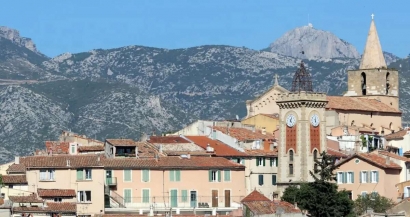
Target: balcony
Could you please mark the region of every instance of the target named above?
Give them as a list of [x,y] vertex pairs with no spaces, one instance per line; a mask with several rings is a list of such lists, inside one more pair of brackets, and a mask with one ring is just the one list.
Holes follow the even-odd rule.
[[111,186],[116,186],[117,184],[117,178],[115,177],[111,177],[113,178],[106,178],[106,185]]

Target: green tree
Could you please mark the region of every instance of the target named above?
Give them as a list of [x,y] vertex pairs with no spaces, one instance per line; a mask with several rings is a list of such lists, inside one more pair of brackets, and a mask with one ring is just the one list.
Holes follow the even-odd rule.
[[331,156],[326,154],[326,152],[322,152],[319,159],[316,160],[317,168],[314,172],[310,171],[310,175],[314,178],[314,182],[305,183],[301,184],[299,188],[292,186],[287,188],[284,193],[282,199],[293,204],[297,202],[299,208],[308,211],[310,216],[319,217],[346,216],[352,215],[353,207],[353,203],[348,196],[348,192],[344,191],[338,191],[338,185],[331,181],[337,180],[334,171],[338,168],[335,164],[335,159]]
[[355,213],[360,215],[365,213],[367,209],[372,209],[374,212],[379,213],[385,213],[386,211],[394,206],[394,202],[390,199],[380,195],[379,194],[374,192],[374,193],[365,196],[359,195],[358,196],[354,203],[354,207]]

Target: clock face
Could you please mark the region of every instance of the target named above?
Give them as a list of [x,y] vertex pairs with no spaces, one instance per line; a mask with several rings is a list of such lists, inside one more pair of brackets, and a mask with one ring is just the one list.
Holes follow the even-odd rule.
[[288,115],[286,119],[286,123],[288,127],[293,127],[295,125],[296,121],[296,119],[294,115],[290,114],[291,115]]
[[310,120],[312,125],[315,127],[317,127],[319,125],[320,121],[320,120],[317,114],[313,114],[315,115],[312,115]]

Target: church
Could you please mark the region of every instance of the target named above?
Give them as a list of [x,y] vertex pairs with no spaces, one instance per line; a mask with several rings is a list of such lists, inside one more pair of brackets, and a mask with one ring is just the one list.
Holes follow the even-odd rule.
[[[314,161],[322,152],[327,150],[329,137],[336,137],[347,135],[351,132],[356,132],[353,143],[360,143],[358,139],[362,134],[371,134],[380,139],[379,144],[383,144],[383,136],[402,130],[402,114],[399,108],[399,75],[397,70],[387,68],[373,17],[372,17],[364,52],[358,69],[347,71],[347,90],[343,96],[328,96],[324,93],[315,92],[310,75],[303,62],[300,65],[294,76],[291,90],[287,90],[279,85],[277,75],[272,88],[253,100],[246,101],[247,118],[260,114],[270,114],[277,113],[279,117],[278,160],[278,190],[280,195],[287,186],[313,180],[309,173],[314,170],[315,165]],[[354,151],[359,151],[359,147],[353,147]]]

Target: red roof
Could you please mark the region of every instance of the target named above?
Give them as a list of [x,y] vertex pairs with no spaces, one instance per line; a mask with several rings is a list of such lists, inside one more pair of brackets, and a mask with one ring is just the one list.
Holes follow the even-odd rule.
[[381,102],[375,99],[369,99],[356,97],[336,96],[327,96],[328,104],[326,105],[326,109],[333,110],[341,110],[360,111],[379,112],[394,113],[401,114],[401,112],[400,111]]
[[258,201],[272,201],[269,199],[261,193],[255,189],[255,190],[251,192],[251,193],[241,200],[241,202],[245,202]]
[[238,141],[255,140],[263,139],[264,140],[272,140],[274,139],[274,135],[270,133],[262,134],[262,130],[255,130],[255,132],[252,131],[245,128],[241,128],[231,127],[230,128],[218,126],[213,126],[215,127],[210,127],[212,128],[230,136],[237,139]]
[[282,201],[278,200],[272,201],[262,194],[256,190],[252,192],[241,201],[254,215],[258,215],[275,214],[277,209],[280,208],[285,212],[283,213],[298,213],[302,212],[299,209],[295,208],[295,206],[285,201]]
[[380,168],[385,169],[396,169],[401,170],[402,168],[401,166],[391,161],[389,163],[386,158],[374,153],[356,153],[352,155],[344,160],[340,161],[337,165],[338,166],[340,166],[349,161],[357,157],[358,158],[363,160],[370,164],[372,164]]
[[192,141],[197,145],[201,147],[206,150],[208,143],[212,149],[213,147],[216,156],[221,156],[225,157],[230,156],[247,156],[247,154],[243,152],[241,152],[231,147],[224,143],[217,140],[213,140],[205,136],[187,136],[188,139]]
[[89,152],[100,151],[104,151],[104,146],[102,145],[94,145],[92,146],[79,146],[78,149],[79,152]]
[[389,152],[381,150],[380,150],[377,152],[381,155],[388,156],[392,158],[406,162],[410,162],[410,159],[406,157],[400,156],[396,154]]
[[6,171],[12,173],[25,173],[26,171],[26,167],[22,164],[14,164],[10,165]]
[[245,150],[246,154],[249,156],[277,156],[278,154],[278,150],[276,149],[272,150],[256,149],[253,149],[249,150]]
[[385,139],[387,140],[402,139],[403,139],[403,137],[407,134],[408,130],[406,129],[404,130],[403,130],[387,135],[385,135]]
[[134,141],[131,139],[106,139],[106,143],[107,142],[113,146],[135,146],[135,141]]
[[17,203],[42,203],[43,201],[37,197],[37,195],[33,193],[34,194],[32,194],[28,196],[9,196],[9,198],[12,202]]
[[76,195],[76,194],[75,190],[71,189],[39,189],[37,190],[39,197],[75,197]]
[[55,203],[50,203],[52,202],[46,204],[48,205],[45,207],[40,206],[38,207],[13,207],[13,211],[16,212],[20,213],[25,212],[30,212],[37,213],[35,212],[44,213],[56,212],[69,213],[76,213],[77,211],[76,203],[63,202]]
[[69,142],[55,141],[46,141],[45,144],[47,153],[51,153],[50,152],[57,154],[68,154],[69,152]]
[[219,157],[190,157],[190,159],[173,156],[171,157],[160,157],[158,160],[151,158],[140,159],[136,158],[106,158],[103,162],[106,168],[117,168],[121,169],[125,168],[136,169],[149,169],[153,170],[158,169],[223,169],[244,170],[245,168],[243,165],[235,163],[225,158]]
[[28,183],[26,177],[26,175],[3,175],[2,178],[3,183],[6,184],[24,184]]
[[179,136],[151,136],[148,142],[153,143],[190,143],[190,142],[183,138]]

